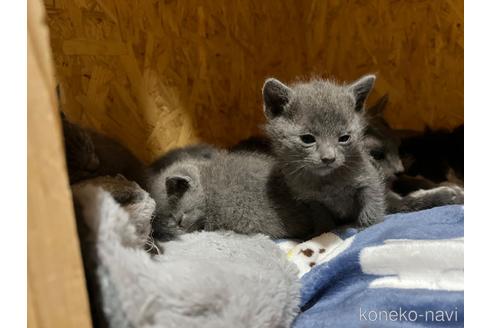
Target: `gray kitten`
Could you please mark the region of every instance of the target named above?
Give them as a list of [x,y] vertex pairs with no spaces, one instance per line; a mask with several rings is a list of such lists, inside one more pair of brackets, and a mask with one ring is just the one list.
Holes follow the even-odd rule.
[[[366,115],[369,124],[366,130],[366,136],[364,140],[364,144],[374,166],[378,168],[382,173],[386,181],[386,190],[387,213],[409,212],[427,209],[438,206],[453,204],[462,204],[464,199],[464,192],[460,187],[451,185],[438,185],[427,179],[414,177],[403,176],[404,168],[399,153],[399,148],[401,141],[396,131],[392,129],[383,117],[384,110],[388,101],[388,96],[386,95],[379,99],[377,103],[366,111]],[[414,185],[416,191],[410,193],[402,196],[391,189],[394,182],[403,179]]]
[[188,159],[175,163],[154,178],[149,192],[157,202],[156,217],[162,229],[167,230],[174,225],[187,232],[198,230],[229,230],[245,234],[262,233],[274,238],[304,238],[313,232],[311,221],[305,217],[308,215],[306,206],[293,198],[283,179],[274,170],[275,162],[271,156],[250,152],[240,152],[230,153],[220,150],[210,161]]
[[354,222],[361,226],[367,226],[378,222],[383,218],[385,211],[385,186],[379,170],[374,167],[364,147],[364,131],[367,125],[364,115],[364,103],[374,84],[375,76],[368,74],[350,85],[340,85],[331,81],[317,80],[288,86],[275,79],[267,79],[263,88],[264,110],[267,119],[266,132],[271,140],[278,166],[286,184],[297,199],[314,204],[312,213],[322,216],[325,222],[334,221],[338,224]]

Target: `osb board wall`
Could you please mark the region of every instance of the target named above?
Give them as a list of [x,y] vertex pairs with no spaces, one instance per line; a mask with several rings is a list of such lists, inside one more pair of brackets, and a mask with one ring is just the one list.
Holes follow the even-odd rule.
[[268,1],[122,0],[45,0],[58,78],[62,87],[62,106],[72,120],[97,129],[123,142],[144,160],[148,161],[167,149],[199,140],[225,145],[229,145],[256,132],[263,119],[261,108],[261,86],[265,77],[274,76],[286,81],[313,76],[334,77],[340,80],[351,80],[367,72],[377,72],[378,80],[371,101],[385,93],[390,93],[390,102],[386,116],[394,128],[423,129],[425,125],[435,128],[451,128],[463,122],[463,2],[459,0],[422,1],[396,0],[363,1],[343,0]]
[[45,22],[44,10],[41,0],[28,0],[28,110],[27,114],[28,138],[28,295],[28,326],[32,328],[87,328],[92,326],[91,322],[83,269],[80,252],[63,152],[60,118],[57,114],[55,94],[53,89],[55,84],[53,66],[49,46],[48,31]]

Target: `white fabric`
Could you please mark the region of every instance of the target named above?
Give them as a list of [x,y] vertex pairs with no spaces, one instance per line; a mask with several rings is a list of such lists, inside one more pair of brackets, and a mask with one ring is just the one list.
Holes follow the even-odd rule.
[[421,288],[437,290],[459,291],[464,290],[464,238],[455,239],[429,240],[386,240],[384,244],[372,247],[365,247],[360,254],[360,264],[364,273],[385,276],[371,281],[370,288],[401,288],[412,289]]

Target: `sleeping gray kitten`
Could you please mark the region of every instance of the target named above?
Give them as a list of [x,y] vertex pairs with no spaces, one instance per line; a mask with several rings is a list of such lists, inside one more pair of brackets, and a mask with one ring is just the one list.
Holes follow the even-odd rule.
[[[186,161],[205,162],[211,160],[215,155],[219,153],[219,149],[207,144],[197,144],[188,146],[176,148],[169,151],[154,161],[147,169],[144,189],[149,192],[151,192],[153,188],[155,190],[158,177],[171,166],[177,162]],[[156,219],[152,221],[153,229],[152,235],[156,240],[165,241],[174,239],[176,233],[178,233],[180,228],[173,220],[161,219],[162,215],[159,211],[164,206],[162,202],[157,206]],[[162,195],[157,195],[152,195],[161,199]]]
[[361,226],[367,226],[379,222],[385,214],[385,186],[379,170],[372,165],[369,156],[365,150],[363,141],[366,124],[364,113],[364,103],[374,84],[375,76],[368,74],[350,85],[340,85],[331,81],[319,80],[294,84],[290,87],[275,79],[267,79],[263,88],[264,110],[267,119],[266,132],[272,143],[278,167],[286,184],[297,199],[314,204],[312,213],[317,216],[323,216],[322,221],[327,222],[331,221],[344,224],[354,222]]
[[313,232],[311,221],[307,218],[308,214],[307,209],[304,205],[294,200],[283,180],[274,170],[275,162],[271,156],[250,152],[229,153],[225,151],[218,151],[212,159],[208,161],[189,159],[176,162],[159,174],[155,176],[150,187],[150,193],[157,203],[156,218],[158,225],[153,228],[167,230],[174,225],[178,226],[182,231],[189,232],[197,230],[229,230],[245,234],[262,233],[274,238],[301,238],[307,236]]
[[[387,213],[409,212],[427,209],[438,206],[454,204],[462,204],[464,200],[464,192],[459,186],[449,185],[440,185],[423,178],[411,177],[402,176],[404,169],[399,153],[400,139],[396,131],[392,129],[383,117],[384,110],[388,101],[388,96],[386,95],[377,101],[377,103],[366,111],[366,115],[369,124],[366,130],[364,141],[365,147],[370,156],[373,165],[379,169],[384,175],[387,189],[386,193]],[[400,195],[392,190],[392,183],[398,179],[410,179],[417,190],[406,195]]]

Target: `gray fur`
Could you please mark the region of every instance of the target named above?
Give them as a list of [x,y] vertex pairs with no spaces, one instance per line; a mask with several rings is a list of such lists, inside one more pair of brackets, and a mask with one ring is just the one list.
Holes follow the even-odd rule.
[[[171,166],[176,163],[184,161],[201,162],[206,162],[212,159],[220,150],[208,144],[197,144],[188,146],[172,149],[154,161],[146,171],[146,181],[144,187],[147,191],[151,192],[154,190],[153,196],[157,198],[157,218],[153,222],[153,237],[162,241],[173,239],[175,234],[181,230],[174,220],[163,219],[169,217],[162,214],[166,212],[164,209],[171,205],[174,209],[179,203],[172,199],[170,204],[164,196],[155,191],[157,185],[158,177]],[[200,215],[200,205],[191,203],[191,196],[196,197],[190,193],[184,196],[185,200],[181,203],[185,204],[189,203],[191,207],[185,211],[192,212],[196,215]],[[174,182],[179,183],[179,179],[175,179],[167,183]],[[165,188],[166,182],[164,179],[162,187]],[[200,201],[200,196],[198,195],[196,201]]]
[[[374,167],[364,147],[364,131],[367,124],[364,115],[364,102],[376,78],[372,75],[368,75],[351,84],[343,85],[323,80],[314,80],[304,83],[296,83],[289,87],[274,79],[268,79],[263,86],[264,109],[267,119],[266,132],[272,143],[279,170],[283,175],[286,183],[297,199],[315,204],[316,214],[324,214],[324,220],[345,223],[355,222],[363,227],[378,222],[383,218],[385,210],[384,183],[379,170]],[[345,141],[346,135],[351,137]]]
[[243,140],[238,143],[230,148],[230,152],[245,151],[252,151],[270,155],[273,153],[269,139],[264,136],[252,136],[248,138]]
[[426,190],[419,190],[402,197],[394,192],[388,191],[387,197],[388,209],[388,213],[410,212],[433,208],[439,206],[458,204],[464,204],[464,194],[463,189],[458,186],[442,186]]
[[[181,240],[162,244],[165,254],[152,257],[142,249],[139,241],[145,240],[147,236],[136,229],[133,215],[117,204],[108,192],[88,184],[75,189],[74,196],[79,209],[80,217],[89,228],[89,238],[96,260],[95,274],[97,278],[105,321],[109,327],[119,328],[136,327],[289,327],[298,311],[300,285],[297,279],[295,266],[287,260],[281,250],[264,235],[243,236],[228,232],[200,232],[182,236]],[[146,224],[150,227],[150,215]]]
[[209,160],[213,158],[218,151],[218,149],[210,145],[206,144],[197,144],[188,146],[172,149],[162,156],[153,162],[150,167],[153,173],[157,173],[166,169],[174,163],[180,161],[188,159],[203,160]]
[[232,152],[220,151],[209,161],[186,160],[177,162],[154,178],[150,191],[158,205],[156,214],[162,224],[166,227],[175,223],[187,232],[204,229],[209,231],[220,230],[229,230],[245,234],[263,233],[273,238],[306,237],[314,231],[305,205],[295,200],[286,186],[284,180],[274,170],[275,160],[270,156],[253,152]]

